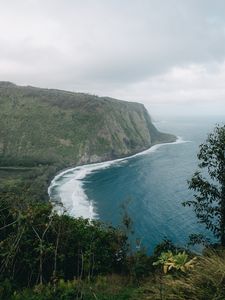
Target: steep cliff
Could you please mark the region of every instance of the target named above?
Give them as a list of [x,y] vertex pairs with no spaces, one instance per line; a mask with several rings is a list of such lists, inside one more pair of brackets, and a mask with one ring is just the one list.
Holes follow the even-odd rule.
[[173,135],[160,133],[154,126],[148,113],[142,104],[117,100],[106,97],[99,97],[87,94],[70,92],[57,90],[42,89],[28,86],[26,87],[17,86],[9,82],[0,82],[0,165],[13,165],[32,166],[36,165],[60,163],[66,166],[87,163],[96,162],[130,155],[148,148],[152,145],[161,142],[168,142],[176,140]]

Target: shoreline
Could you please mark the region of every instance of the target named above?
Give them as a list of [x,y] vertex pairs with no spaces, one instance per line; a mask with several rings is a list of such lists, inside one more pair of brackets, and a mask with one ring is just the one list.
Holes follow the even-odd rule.
[[85,177],[93,172],[98,170],[107,168],[115,164],[131,159],[135,157],[141,156],[154,151],[163,146],[168,145],[178,144],[186,142],[182,138],[177,136],[175,142],[168,142],[155,144],[147,149],[132,155],[112,160],[95,163],[88,164],[71,167],[59,172],[56,176],[52,179],[48,188],[48,193],[50,200],[53,204],[54,208],[59,214],[65,211],[70,215],[74,217],[81,217],[93,219],[96,219],[98,215],[95,209],[95,203],[87,197],[83,188],[83,181]]
[[56,172],[55,176],[49,181],[50,184],[47,191],[49,196],[49,188],[53,180],[59,175],[63,175],[64,172],[75,169],[76,168],[87,166],[95,165],[98,164],[111,162],[118,161],[125,159],[129,159],[139,155],[145,154],[146,151],[148,151],[155,146],[159,145],[176,144],[179,139],[183,140],[182,139],[182,137],[178,136],[173,136],[177,139],[175,141],[171,142],[154,143],[148,148],[139,152],[134,153],[127,156],[124,156],[110,160],[104,160],[97,162],[92,163],[88,163],[80,164],[68,167]]

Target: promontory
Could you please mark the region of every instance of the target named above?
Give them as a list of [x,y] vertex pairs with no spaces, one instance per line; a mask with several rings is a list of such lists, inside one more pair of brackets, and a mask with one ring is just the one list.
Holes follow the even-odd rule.
[[[51,89],[44,89],[28,86],[18,86],[10,82],[2,82],[0,84],[0,162],[1,170],[21,168],[36,168],[57,166],[56,169],[89,163],[104,161],[131,155],[144,150],[158,143],[175,141],[176,137],[172,135],[159,132],[152,123],[150,116],[144,106],[138,103],[123,101],[107,97],[99,97],[94,95]],[[52,174],[48,174],[45,179],[47,182]]]

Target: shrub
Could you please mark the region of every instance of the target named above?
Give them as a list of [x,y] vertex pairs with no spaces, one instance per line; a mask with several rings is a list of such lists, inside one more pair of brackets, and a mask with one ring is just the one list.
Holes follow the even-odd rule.
[[164,276],[163,281],[163,294],[160,290],[158,284],[160,279],[156,277],[156,283],[148,283],[147,287],[144,289],[148,291],[148,298],[151,293],[151,299],[160,299],[185,300],[221,300],[225,299],[225,250],[218,252],[212,252],[205,256],[198,257],[198,261],[194,268],[190,272],[181,274],[175,277],[170,275]]

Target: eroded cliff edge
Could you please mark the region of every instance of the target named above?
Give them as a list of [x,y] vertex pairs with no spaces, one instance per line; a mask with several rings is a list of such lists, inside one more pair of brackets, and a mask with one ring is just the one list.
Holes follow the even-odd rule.
[[139,152],[148,148],[152,145],[158,143],[175,141],[176,137],[170,134],[165,134],[158,131],[152,123],[149,114],[142,104],[118,100],[106,97],[100,97],[88,94],[68,92],[67,91],[44,89],[27,86],[27,87],[18,86],[9,82],[0,82],[0,154],[1,164],[9,162],[14,165],[35,165],[61,163],[66,166],[97,162],[127,156]]

